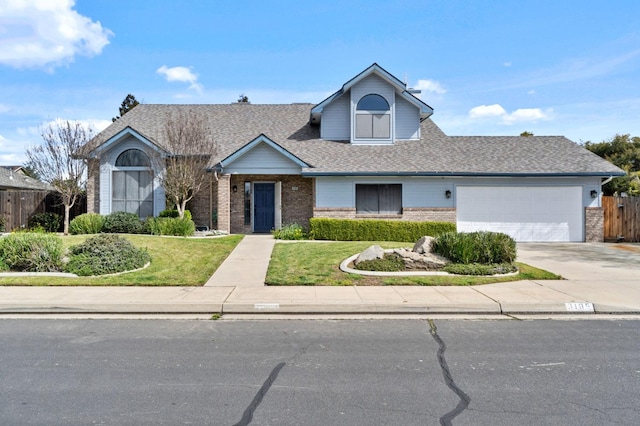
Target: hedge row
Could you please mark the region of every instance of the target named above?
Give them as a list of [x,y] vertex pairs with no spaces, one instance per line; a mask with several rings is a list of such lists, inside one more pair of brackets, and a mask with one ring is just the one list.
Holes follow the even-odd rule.
[[160,235],[185,236],[193,235],[195,231],[195,224],[191,219],[191,215],[189,211],[185,211],[184,218],[181,219],[177,217],[177,211],[169,210],[162,211],[159,218],[152,217],[142,220],[135,213],[119,212],[114,212],[108,215],[104,216],[94,213],[88,213],[80,215],[73,219],[69,225],[69,230],[72,235],[83,234],[110,233],[145,234]]
[[456,230],[456,225],[448,222],[421,222],[373,220],[332,219],[324,218],[310,218],[310,233],[315,239],[324,240],[349,241],[385,241],[414,242],[424,236],[435,236]]

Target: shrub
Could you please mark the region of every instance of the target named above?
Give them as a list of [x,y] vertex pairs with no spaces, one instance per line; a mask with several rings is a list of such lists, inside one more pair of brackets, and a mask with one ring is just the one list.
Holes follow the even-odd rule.
[[170,218],[175,218],[179,217],[179,213],[178,210],[174,209],[165,209],[159,213],[158,217],[163,218],[167,217]]
[[449,259],[454,263],[469,264],[477,263],[484,264],[491,264],[512,263],[516,258],[516,242],[509,236],[502,233],[479,231],[481,232],[463,233],[446,233],[437,237],[433,243],[433,251]]
[[119,211],[121,212],[113,212],[105,217],[102,231],[106,233],[122,233],[139,234],[143,232],[143,227],[142,222],[136,213],[129,213]]
[[282,226],[281,229],[276,229],[272,231],[272,233],[275,239],[290,240],[302,240],[306,238],[306,234],[302,226],[296,223],[293,223],[288,225]]
[[356,265],[354,265],[354,268],[359,270],[392,272],[401,271],[405,271],[405,263],[401,257],[395,254],[385,254],[382,259],[377,259],[367,260],[360,262]]
[[[163,218],[179,218],[179,213],[177,209],[167,209],[162,211],[161,211],[158,217]],[[183,218],[190,220],[192,220],[192,215],[190,211],[189,210],[185,210]]]
[[150,233],[154,235],[187,236],[192,236],[195,232],[195,224],[191,219],[187,219],[185,214],[185,218],[181,219],[177,217],[168,217],[148,218],[145,222],[145,229]]
[[315,239],[346,241],[389,241],[414,242],[423,236],[436,236],[446,232],[455,231],[455,224],[447,222],[422,222],[379,220],[362,220],[342,219],[310,218],[310,232]]
[[59,230],[62,223],[62,217],[55,213],[37,213],[29,217],[28,222],[28,228],[36,228],[40,227],[47,232],[56,232]]
[[64,270],[82,276],[100,275],[127,271],[143,267],[146,263],[150,261],[150,256],[146,250],[137,248],[130,242],[124,238],[113,234],[99,234],[90,237],[81,244],[70,247],[69,252],[69,261],[65,266]]
[[517,267],[511,263],[493,264],[480,264],[476,263],[468,264],[455,264],[451,263],[446,265],[443,269],[443,271],[454,274],[465,275],[488,275],[505,274],[517,271]]
[[6,222],[6,218],[1,216],[0,217],[0,232],[4,232],[5,230]]
[[105,220],[104,216],[96,213],[86,213],[78,216],[73,219],[69,224],[69,230],[70,234],[74,235],[87,234],[96,234],[101,232],[103,228]]
[[52,272],[59,271],[61,266],[63,250],[62,241],[58,236],[52,234],[24,232],[10,234],[0,239],[0,259],[7,269],[14,271],[29,272]]

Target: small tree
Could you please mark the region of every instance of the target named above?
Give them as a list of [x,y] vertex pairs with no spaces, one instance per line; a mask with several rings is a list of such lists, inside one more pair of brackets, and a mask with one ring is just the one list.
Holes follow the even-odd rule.
[[640,194],[640,137],[632,137],[628,134],[621,135],[617,133],[613,138],[597,143],[587,142],[584,144],[585,148],[626,171],[628,175],[615,178],[603,187],[603,194],[610,195],[625,193],[636,196]]
[[535,135],[531,132],[527,131],[523,131],[520,135],[522,137],[531,137]]
[[240,103],[250,103],[248,96],[247,96],[243,93],[241,94],[240,94],[238,99],[237,102]]
[[207,170],[210,160],[216,152],[216,144],[212,137],[204,119],[192,112],[188,113],[181,112],[176,115],[171,116],[165,125],[164,133],[165,139],[163,148],[169,155],[152,155],[159,169],[164,171],[159,174],[159,179],[168,199],[175,203],[180,218],[183,218],[187,203],[198,193],[208,180],[208,174]]
[[119,109],[120,116],[119,116],[112,118],[112,122],[115,122],[117,120],[136,106],[140,104],[139,103],[136,99],[134,95],[130,94],[128,94],[123,101]]
[[68,235],[69,223],[69,211],[86,188],[86,163],[81,159],[74,157],[75,152],[94,136],[94,131],[77,122],[65,121],[60,121],[45,128],[42,133],[43,143],[26,149],[27,166],[35,172],[42,180],[51,184],[60,195],[64,208],[64,234]]

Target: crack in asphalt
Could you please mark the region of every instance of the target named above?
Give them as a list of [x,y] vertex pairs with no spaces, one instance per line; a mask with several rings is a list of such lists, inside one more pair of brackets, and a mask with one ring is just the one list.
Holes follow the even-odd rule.
[[261,403],[264,396],[268,391],[271,387],[277,378],[279,373],[286,364],[285,362],[281,362],[274,368],[257,393],[252,401],[244,412],[242,417],[240,421],[233,425],[236,426],[246,426],[250,424],[253,419],[253,415],[255,411]]
[[440,419],[440,424],[444,426],[450,426],[453,419],[467,409],[471,399],[464,391],[457,386],[452,376],[446,361],[444,354],[446,350],[446,345],[437,332],[437,328],[433,320],[429,319],[430,332],[434,339],[438,343],[439,347],[437,354],[437,358],[443,374],[446,385],[458,396],[460,400],[454,409],[444,415]]

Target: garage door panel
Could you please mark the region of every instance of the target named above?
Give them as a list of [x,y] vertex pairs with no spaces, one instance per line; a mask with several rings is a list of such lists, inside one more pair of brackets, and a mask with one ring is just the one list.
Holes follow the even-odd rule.
[[459,232],[470,232],[482,230],[506,233],[518,241],[583,241],[584,225],[582,202],[582,188],[577,186],[573,187],[479,187],[459,186],[457,190],[457,223]]

